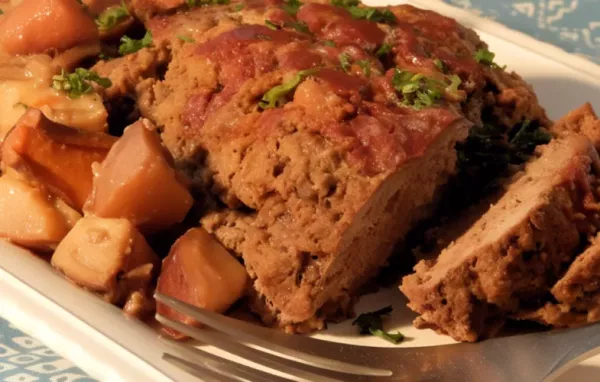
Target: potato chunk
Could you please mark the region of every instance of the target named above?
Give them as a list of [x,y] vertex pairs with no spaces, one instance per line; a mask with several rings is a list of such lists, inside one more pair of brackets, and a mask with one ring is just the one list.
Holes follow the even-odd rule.
[[[190,304],[220,313],[224,312],[237,300],[243,295],[249,279],[245,269],[227,250],[202,228],[192,228],[175,242],[168,256],[163,262],[161,273],[158,280],[157,291],[169,296],[177,298]],[[179,313],[160,303],[157,303],[157,312],[169,318],[193,325],[199,325],[192,318]]]
[[106,219],[87,216],[81,219],[58,246],[51,260],[52,265],[76,284],[98,294],[110,303],[122,305],[134,295],[140,293],[144,295],[159,262],[158,258],[142,236],[130,222],[125,219]]
[[109,218],[127,218],[143,232],[149,233],[158,231],[183,220],[192,204],[193,199],[183,178],[172,166],[172,159],[169,154],[162,146],[158,135],[153,130],[149,121],[141,120],[128,127],[117,143],[113,146],[105,160],[100,167],[94,180],[93,191],[84,208],[86,213]]
[[98,40],[98,32],[94,21],[83,9],[77,0],[23,0],[20,4],[8,11],[0,21],[0,49],[11,55],[24,55],[47,52],[51,50],[58,51],[63,51],[74,46],[92,41]]
[[103,161],[112,145],[117,139],[109,135],[102,133],[89,132],[60,125],[48,120],[38,109],[29,109],[7,136],[2,147],[2,162],[7,166],[33,179],[67,202],[73,207],[81,211],[84,203],[91,192],[93,177],[91,165],[95,162]]
[[22,246],[32,249],[45,250],[53,249],[67,234],[74,224],[81,216],[64,204],[49,198],[47,194],[23,181],[9,176],[5,175],[0,178],[0,237]]

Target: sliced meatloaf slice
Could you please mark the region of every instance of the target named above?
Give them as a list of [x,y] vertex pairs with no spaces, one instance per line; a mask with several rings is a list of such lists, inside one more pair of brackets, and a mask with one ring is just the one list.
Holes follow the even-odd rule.
[[565,116],[556,122],[550,129],[554,134],[561,135],[573,133],[580,133],[588,137],[597,149],[600,148],[600,122],[591,104],[587,103],[570,112]]
[[580,250],[582,240],[595,233],[599,225],[596,190],[599,161],[597,152],[586,137],[572,135],[553,141],[542,149],[540,156],[528,164],[522,176],[509,185],[504,195],[467,231],[443,251],[435,261],[422,261],[415,268],[415,273],[404,278],[400,289],[408,298],[410,308],[420,314],[414,324],[420,328],[432,328],[441,333],[447,334],[460,341],[475,341],[501,326],[505,316],[542,305],[550,289],[562,275]]
[[543,324],[558,327],[566,327],[577,326],[593,322],[600,321],[600,236],[597,236],[589,247],[580,255],[576,258],[562,278],[552,287],[551,292],[555,301],[549,302],[542,307],[533,311],[519,312],[514,318],[533,320]]

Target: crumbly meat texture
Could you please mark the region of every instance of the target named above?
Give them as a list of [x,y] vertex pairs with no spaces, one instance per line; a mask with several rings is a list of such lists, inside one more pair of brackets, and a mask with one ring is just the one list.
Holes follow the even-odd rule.
[[568,136],[553,141],[543,149],[540,157],[529,163],[521,177],[509,185],[505,194],[466,232],[442,252],[436,260],[420,262],[415,268],[415,273],[404,278],[400,288],[409,300],[408,306],[421,315],[414,321],[417,327],[434,329],[461,341],[474,341],[492,334],[501,327],[506,317],[542,305],[550,289],[563,274],[581,248],[581,238],[594,234],[599,226],[596,189],[597,185],[598,154],[585,136]]
[[559,136],[566,134],[579,133],[587,136],[597,149],[600,149],[600,122],[591,104],[587,103],[570,112],[558,121],[551,127],[550,131]]
[[[137,55],[105,74],[114,82],[108,93],[113,99],[135,92],[140,112],[161,128],[163,141],[180,167],[193,176],[195,186],[224,206],[204,216],[202,224],[242,259],[254,281],[252,305],[265,322],[298,331],[322,328],[325,319],[347,315],[358,288],[374,276],[386,261],[394,246],[416,222],[431,215],[442,186],[456,170],[455,144],[464,138],[471,124],[497,123],[509,129],[526,119],[549,123],[531,88],[516,74],[478,63],[474,58],[476,51],[487,47],[473,31],[446,17],[410,6],[391,7],[394,23],[378,23],[353,18],[346,9],[321,2],[306,2],[293,14],[279,0],[245,2],[241,11],[238,3],[189,9],[176,1],[142,0],[129,2],[129,7],[153,34],[154,44],[150,51],[166,51],[170,60],[165,75],[144,75],[152,71],[132,69]],[[432,107],[416,110],[401,105],[402,99],[391,84],[395,67],[446,81],[454,73],[463,81],[458,97],[445,97]],[[257,103],[271,88],[294,79],[298,71],[318,68],[297,85],[283,106],[261,110]],[[390,45],[390,53],[378,54],[382,47]],[[341,57],[347,58],[349,65],[341,66]],[[444,64],[439,69],[436,58]]]

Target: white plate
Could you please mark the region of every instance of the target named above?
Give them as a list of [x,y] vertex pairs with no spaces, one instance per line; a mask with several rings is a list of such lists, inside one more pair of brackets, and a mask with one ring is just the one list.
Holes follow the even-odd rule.
[[[43,261],[13,246],[0,242],[0,315],[30,334],[40,339],[59,353],[77,364],[92,376],[105,381],[181,381],[192,380],[189,376],[161,360],[162,349],[167,345],[160,342],[156,333],[137,321],[128,319],[117,309],[67,282]],[[589,100],[600,111],[600,67],[582,58],[568,54],[558,48],[538,41],[521,33],[434,0],[395,1],[395,3],[411,3],[424,8],[431,8],[477,30],[497,56],[496,61],[516,71],[532,84],[551,118],[556,118]],[[396,312],[389,323],[391,329],[396,328],[412,339],[400,346],[420,346],[450,343],[450,339],[428,330],[415,330],[410,324],[415,315],[404,307],[404,298],[396,288],[363,298],[357,308],[358,312],[372,310],[393,303]],[[348,323],[331,326],[326,333],[318,336],[331,340],[375,346],[387,346],[376,338],[358,337]],[[595,358],[573,368],[558,380],[562,382],[573,380],[580,382],[595,381],[600,370],[600,358]],[[371,0],[370,5],[383,5],[387,1]]]

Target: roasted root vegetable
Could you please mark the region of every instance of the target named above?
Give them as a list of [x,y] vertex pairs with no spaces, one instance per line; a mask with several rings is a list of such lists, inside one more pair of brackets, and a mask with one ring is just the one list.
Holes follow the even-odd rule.
[[92,189],[92,162],[102,162],[117,139],[105,133],[90,132],[60,125],[49,120],[38,109],[28,109],[24,115],[6,137],[2,147],[2,161],[5,167],[9,167],[38,183],[66,201],[74,208],[81,211],[84,203]]
[[0,57],[0,112],[0,141],[16,123],[28,108],[38,108],[50,119],[57,123],[90,131],[97,131],[102,132],[107,130],[107,118],[108,114],[100,96],[93,92],[75,99],[69,98],[67,93],[53,88],[53,77],[60,74],[61,70],[57,65],[56,60],[65,61],[61,64],[67,65],[70,59],[60,56],[53,59],[46,55],[36,55],[23,57]]
[[[243,295],[249,279],[245,269],[227,250],[202,228],[193,228],[188,231],[180,238],[173,245],[167,258],[164,259],[161,272],[158,280],[157,291],[169,296],[177,298],[190,304],[220,313],[224,312],[237,300]],[[169,318],[193,325],[199,325],[196,321],[189,317],[177,312],[162,304],[157,303],[157,312]]]
[[170,155],[162,146],[158,134],[152,130],[152,124],[146,120],[140,120],[127,128],[123,135],[111,149],[94,178],[93,190],[84,208],[85,212],[99,217],[128,219],[144,233],[152,233],[168,227],[183,220],[191,207],[193,200],[184,177],[174,169]]
[[56,51],[60,52],[78,45],[89,43],[99,39],[99,34],[94,21],[85,11],[77,0],[23,0],[20,4],[7,12],[0,20],[0,50],[12,55],[24,55]]
[[[106,219],[87,216],[81,219],[57,247],[51,261],[52,265],[61,272],[74,283],[88,290],[98,294],[108,302],[119,305],[129,305],[129,312],[134,314],[144,309],[145,297],[153,275],[159,263],[159,259],[149,246],[144,238],[130,222],[125,219]],[[140,308],[135,310],[132,306],[138,298]]]
[[0,225],[0,237],[27,248],[45,251],[53,249],[64,238],[75,223],[81,216],[61,201],[51,197],[46,193],[22,180],[4,174],[0,179],[0,210],[1,214]]

